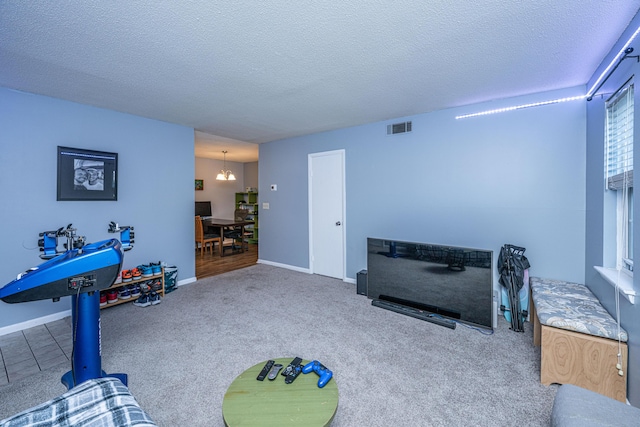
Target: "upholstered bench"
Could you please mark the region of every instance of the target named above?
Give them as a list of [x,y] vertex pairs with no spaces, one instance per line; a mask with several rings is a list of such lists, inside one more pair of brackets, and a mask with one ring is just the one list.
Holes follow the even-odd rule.
[[[541,347],[541,384],[548,385],[552,383],[576,385],[623,402],[626,402],[627,334],[604,308],[596,297],[585,285],[557,280],[530,277],[530,284],[532,303],[532,317],[534,332],[534,344]],[[623,375],[619,375],[617,367],[619,351]]]
[[559,387],[555,397],[551,415],[551,427],[594,427],[611,426],[620,427],[633,426],[637,427],[640,419],[640,408],[633,407],[588,390],[570,384],[566,384]]

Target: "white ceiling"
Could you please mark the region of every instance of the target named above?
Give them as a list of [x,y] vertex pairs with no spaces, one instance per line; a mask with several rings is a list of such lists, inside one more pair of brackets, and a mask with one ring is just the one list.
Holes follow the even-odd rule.
[[[229,150],[228,161],[257,161],[257,143],[406,116],[485,101],[585,84],[591,75],[639,9],[640,0],[526,1],[502,0],[376,0],[364,1],[274,0],[263,2],[248,0],[133,1],[128,0],[51,2],[45,1],[4,0],[0,2],[0,86],[31,92],[184,125],[196,129],[196,155],[221,158],[223,149]],[[255,154],[234,157],[234,147]]]

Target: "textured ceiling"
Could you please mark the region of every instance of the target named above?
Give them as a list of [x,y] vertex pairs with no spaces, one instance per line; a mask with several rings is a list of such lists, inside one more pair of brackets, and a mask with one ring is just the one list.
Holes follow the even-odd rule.
[[265,3],[246,0],[134,1],[127,0],[47,2],[43,1],[4,0],[0,2],[0,85],[188,126],[197,130],[197,150],[221,158],[221,149],[235,141],[258,143],[491,100],[585,84],[640,7],[640,0],[526,1],[500,0],[416,0],[331,2],[315,0],[273,0]]

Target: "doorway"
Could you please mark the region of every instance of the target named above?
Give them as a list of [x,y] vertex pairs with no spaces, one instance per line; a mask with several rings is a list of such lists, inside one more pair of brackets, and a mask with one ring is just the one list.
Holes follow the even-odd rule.
[[311,273],[342,279],[345,277],[345,238],[346,234],[345,213],[346,200],[345,195],[345,149],[325,152],[308,154],[309,210],[309,264]]

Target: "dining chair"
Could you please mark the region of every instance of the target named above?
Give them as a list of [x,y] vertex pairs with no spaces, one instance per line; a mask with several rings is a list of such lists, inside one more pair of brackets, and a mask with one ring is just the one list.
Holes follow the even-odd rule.
[[200,216],[195,216],[195,235],[196,249],[200,248],[201,256],[204,256],[204,252],[207,247],[210,246],[213,255],[215,244],[217,242],[221,248],[221,238],[219,235],[210,233],[205,234],[204,231],[202,220]]
[[[248,251],[249,249],[248,239],[253,236],[253,231],[246,228],[246,227],[235,227],[232,231],[234,235],[234,239],[241,242],[245,251]],[[236,221],[244,221],[251,212],[245,209],[236,209],[234,212],[234,217]],[[227,233],[225,231],[225,237],[227,237]]]

